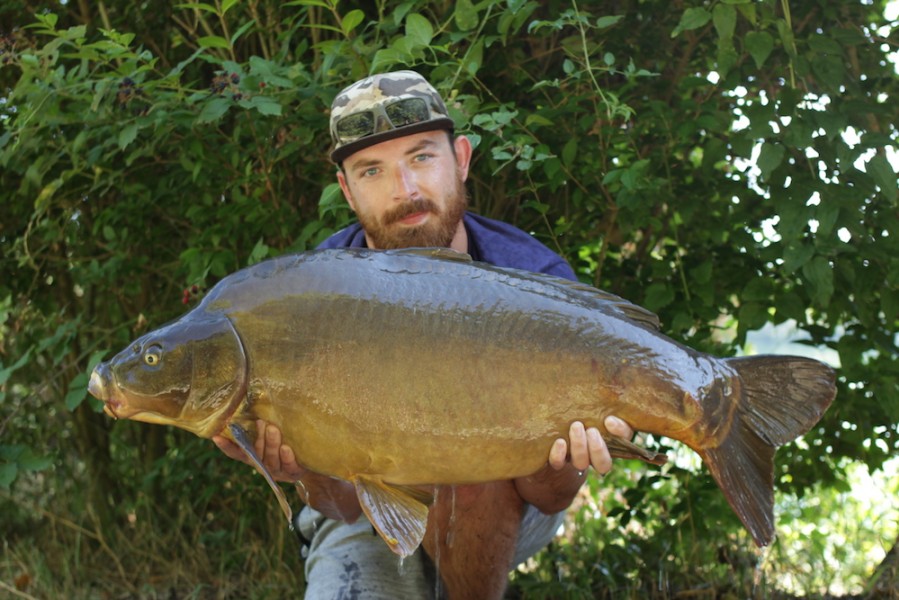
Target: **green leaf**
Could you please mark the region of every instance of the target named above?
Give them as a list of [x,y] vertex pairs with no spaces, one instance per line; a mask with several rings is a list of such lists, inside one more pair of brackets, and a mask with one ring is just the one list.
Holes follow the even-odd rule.
[[459,0],[456,4],[454,14],[454,19],[458,28],[462,31],[469,31],[478,26],[478,12],[471,0]]
[[49,468],[52,464],[52,458],[47,456],[37,456],[29,449],[19,458],[18,462],[19,468],[29,471],[39,471]]
[[344,16],[341,22],[341,29],[345,36],[349,36],[351,32],[357,28],[365,19],[364,11],[357,9],[352,10]]
[[382,48],[376,52],[372,61],[372,71],[377,72],[391,69],[395,65],[402,63],[403,61],[404,54],[393,48]]
[[198,124],[209,123],[219,120],[228,110],[233,103],[230,99],[221,97],[212,98],[206,102],[196,120]]
[[231,8],[239,2],[239,0],[223,0],[221,7],[221,14],[223,15],[228,12]]
[[80,405],[87,396],[87,387],[89,380],[89,376],[85,373],[80,373],[69,383],[69,388],[64,400],[64,403],[68,410],[72,411]]
[[818,79],[827,84],[833,88],[838,88],[843,84],[846,72],[843,60],[841,56],[829,54],[815,56],[811,62],[812,69]]
[[562,157],[562,161],[565,166],[570,168],[577,155],[579,139],[576,137],[571,137],[566,143],[563,149],[561,157]]
[[746,49],[752,57],[755,63],[757,68],[761,68],[773,50],[774,46],[774,41],[771,35],[766,32],[749,31],[744,37],[744,44]]
[[257,242],[250,254],[247,262],[247,266],[255,264],[269,257],[270,255],[270,250],[261,237]]
[[180,3],[176,5],[176,8],[183,9],[194,9],[201,10],[215,14],[219,14],[217,10],[213,5],[202,3]]
[[766,142],[762,146],[757,162],[757,166],[761,172],[762,179],[768,179],[770,175],[782,162],[785,152],[785,148],[779,144]]
[[760,328],[766,323],[768,316],[766,305],[755,302],[745,302],[739,309],[737,318],[739,323],[739,330],[744,331],[754,330]]
[[612,26],[616,24],[624,18],[624,15],[614,15],[612,16],[604,16],[599,18],[596,23],[596,28],[600,29],[604,29]]
[[136,123],[131,123],[123,128],[119,133],[118,138],[118,145],[121,150],[124,150],[127,146],[133,142],[137,135],[139,128]]
[[646,291],[643,303],[646,308],[651,311],[657,311],[672,302],[675,296],[671,287],[665,283],[654,283],[649,285]]
[[531,113],[526,117],[525,121],[525,125],[529,127],[533,125],[544,126],[551,126],[555,125],[553,121],[537,113]]
[[472,76],[476,75],[483,62],[484,38],[479,38],[467,53],[465,57],[464,68]]
[[35,200],[35,209],[40,210],[48,206],[57,191],[62,186],[64,182],[62,178],[56,178],[42,188]]
[[825,306],[829,303],[834,291],[833,270],[828,260],[822,256],[816,256],[802,267],[802,274],[810,285],[810,295],[815,302],[820,306]]
[[782,269],[785,275],[790,275],[803,266],[811,259],[815,252],[814,246],[806,244],[790,244],[784,251],[784,262]]
[[734,47],[732,38],[719,38],[718,49],[716,57],[716,61],[717,69],[720,75],[724,76],[737,64],[739,57]]
[[19,358],[14,364],[6,368],[0,369],[0,386],[4,385],[8,380],[13,372],[25,365],[30,360],[31,352],[30,348],[26,353]]
[[696,29],[705,25],[711,20],[712,16],[710,12],[706,9],[701,7],[687,8],[682,15],[679,23],[676,28],[672,31],[671,35],[672,39],[684,31]]
[[734,33],[736,24],[736,10],[733,6],[725,4],[717,4],[713,10],[713,23],[720,39],[731,39]]
[[254,18],[245,23],[231,36],[230,41],[231,46],[248,30],[257,23]]
[[273,98],[266,96],[255,96],[249,101],[249,105],[256,109],[261,114],[269,116],[281,116],[282,112],[282,107],[280,103]]
[[218,36],[203,36],[198,39],[198,43],[201,48],[230,48],[231,44],[225,38]]
[[406,37],[412,41],[414,46],[419,47],[428,46],[433,38],[433,28],[430,22],[424,17],[417,13],[410,13],[406,19]]
[[796,53],[795,38],[792,30],[784,20],[777,20],[777,27],[780,38],[782,46],[791,58],[796,58]]
[[899,181],[897,181],[897,174],[883,153],[877,153],[868,162],[866,166],[866,170],[872,177],[884,196],[891,201],[895,202],[899,193]]
[[9,489],[14,480],[16,479],[18,468],[15,463],[5,463],[0,465],[0,488]]

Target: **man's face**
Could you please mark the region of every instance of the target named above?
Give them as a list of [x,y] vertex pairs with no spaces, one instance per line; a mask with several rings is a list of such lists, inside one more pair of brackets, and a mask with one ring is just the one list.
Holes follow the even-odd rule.
[[467,205],[464,183],[467,176],[471,147],[467,139],[461,136],[451,143],[446,131],[438,130],[419,133],[376,144],[352,154],[343,163],[344,171],[338,174],[338,180],[349,203],[364,229],[369,246],[380,249],[435,246],[449,247],[462,228],[461,219]]

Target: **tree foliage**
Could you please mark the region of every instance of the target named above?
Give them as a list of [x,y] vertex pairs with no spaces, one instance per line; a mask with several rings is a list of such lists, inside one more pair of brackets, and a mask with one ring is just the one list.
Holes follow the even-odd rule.
[[[180,482],[191,482],[195,510],[226,510],[211,490],[223,479],[194,472],[178,451],[209,449],[177,432],[108,420],[85,393],[88,372],[102,356],[179,313],[217,279],[245,265],[285,252],[307,250],[351,218],[328,163],[328,107],[337,90],[370,72],[412,67],[426,75],[444,95],[461,131],[478,144],[469,187],[473,210],[518,224],[567,257],[582,278],[659,313],[666,333],[704,351],[731,355],[744,345],[747,331],[794,320],[813,346],[830,348],[839,356],[839,396],[819,427],[779,454],[779,490],[802,493],[815,483],[841,488],[849,460],[877,469],[899,448],[899,364],[896,335],[899,312],[899,209],[896,169],[896,25],[884,17],[886,1],[832,3],[823,0],[595,1],[474,0],[336,1],[215,0],[173,4],[0,1],[0,193],[4,212],[0,224],[0,480],[11,502],[34,489],[72,515],[87,511],[107,529],[122,526],[122,503],[138,495],[164,511],[176,505],[165,493]],[[718,507],[707,477],[678,492]],[[633,497],[619,518],[653,490],[650,476],[633,479]],[[214,464],[234,487],[259,485],[220,460]],[[686,504],[675,509],[667,523],[697,522]],[[19,512],[16,522],[23,532],[32,519]],[[719,519],[739,530],[723,509]]]

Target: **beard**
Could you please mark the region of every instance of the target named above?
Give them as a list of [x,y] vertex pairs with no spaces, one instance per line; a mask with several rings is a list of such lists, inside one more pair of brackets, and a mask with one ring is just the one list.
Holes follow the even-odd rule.
[[[371,243],[378,249],[391,249],[415,247],[449,247],[454,237],[467,206],[467,197],[463,182],[457,179],[454,189],[448,191],[443,211],[431,198],[419,198],[405,202],[380,216],[357,210],[357,217]],[[402,226],[398,223],[408,216],[423,212],[429,213],[431,217],[423,224],[411,227]]]

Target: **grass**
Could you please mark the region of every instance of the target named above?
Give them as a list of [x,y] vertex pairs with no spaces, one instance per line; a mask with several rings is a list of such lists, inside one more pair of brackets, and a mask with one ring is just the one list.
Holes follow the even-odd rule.
[[[573,598],[669,599],[674,598],[752,598],[756,599],[862,597],[877,561],[863,554],[880,543],[880,557],[896,537],[895,506],[859,504],[858,494],[814,490],[804,500],[781,498],[780,538],[768,553],[756,552],[708,476],[672,469],[660,472],[638,464],[618,469],[604,479],[591,477],[569,514],[568,526],[561,538],[513,574],[507,599]],[[77,481],[53,482],[36,475],[33,482],[18,482],[13,492],[0,492],[4,536],[0,561],[0,598],[51,598],[119,600],[157,600],[299,597],[304,585],[299,545],[262,480],[240,464],[219,469],[201,464],[198,476],[160,486],[169,496],[152,497],[135,483],[123,495],[131,504],[118,506],[112,522],[102,528],[82,502]],[[895,503],[895,488],[887,486],[886,500]],[[898,593],[871,597],[899,599]]]
[[[260,510],[240,511],[240,499],[217,513],[198,513],[189,502],[177,502],[173,510],[159,511],[146,502],[111,526],[98,527],[88,512],[76,517],[58,515],[27,501],[14,500],[8,495],[3,498],[4,509],[13,503],[24,518],[10,535],[5,535],[0,563],[0,597],[44,598],[93,599],[178,599],[273,598],[296,597],[303,588],[302,562],[296,537],[284,526],[283,516],[263,501]],[[255,501],[258,494],[247,494]]]

